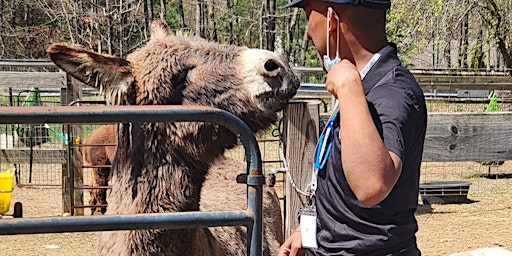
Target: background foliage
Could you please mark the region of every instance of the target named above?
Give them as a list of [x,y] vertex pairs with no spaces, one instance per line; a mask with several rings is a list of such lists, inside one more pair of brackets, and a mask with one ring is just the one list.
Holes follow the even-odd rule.
[[[46,58],[45,48],[52,42],[66,42],[80,45],[100,52],[124,56],[148,40],[150,20],[159,18],[165,19],[176,33],[192,34],[216,41],[272,50],[284,53],[295,66],[319,66],[314,49],[305,34],[306,20],[303,10],[279,8],[289,0],[80,0],[0,0],[0,59],[27,58]],[[419,68],[476,68],[499,69],[512,67],[512,55],[510,34],[512,23],[512,0],[392,0],[392,8],[388,14],[388,33],[390,40],[398,44],[401,58],[407,65]]]

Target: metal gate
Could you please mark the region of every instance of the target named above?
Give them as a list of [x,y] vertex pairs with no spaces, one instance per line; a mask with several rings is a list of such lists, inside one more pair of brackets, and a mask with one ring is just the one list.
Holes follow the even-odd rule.
[[59,218],[7,219],[0,222],[0,235],[50,233],[125,230],[162,228],[163,229],[177,229],[213,226],[232,226],[241,225],[247,227],[247,235],[248,255],[256,256],[262,254],[262,187],[266,180],[262,172],[262,164],[260,151],[256,140],[250,128],[238,117],[226,111],[208,107],[166,106],[111,106],[107,107],[34,107],[29,109],[18,107],[0,107],[0,124],[61,123],[71,124],[84,123],[104,123],[137,122],[210,122],[222,125],[238,135],[244,147],[249,169],[247,174],[241,175],[239,180],[248,185],[247,193],[248,209],[244,211],[191,212],[153,214],[118,215],[104,216],[86,216]]

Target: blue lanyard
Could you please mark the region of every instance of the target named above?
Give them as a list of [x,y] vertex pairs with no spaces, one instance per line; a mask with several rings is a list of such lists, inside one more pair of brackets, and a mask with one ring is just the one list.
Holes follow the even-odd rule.
[[324,168],[328,158],[328,156],[331,150],[334,136],[334,129],[333,125],[337,115],[333,114],[329,119],[324,129],[319,138],[314,157],[314,162],[313,164],[315,169],[320,170]]
[[334,122],[336,118],[338,110],[338,103],[336,100],[335,110],[329,119],[319,138],[316,148],[314,157],[312,177],[311,180],[306,189],[310,197],[314,196],[316,189],[317,183],[317,179],[318,171],[324,168],[328,159],[329,154],[331,150],[334,137]]

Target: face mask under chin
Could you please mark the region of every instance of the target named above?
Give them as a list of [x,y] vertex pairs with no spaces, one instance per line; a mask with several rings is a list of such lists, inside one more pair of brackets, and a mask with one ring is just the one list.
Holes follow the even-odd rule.
[[338,57],[333,58],[335,59],[330,59],[330,57],[326,55],[324,55],[323,58],[324,67],[327,73],[328,72],[329,72],[334,65],[341,62],[341,59]]

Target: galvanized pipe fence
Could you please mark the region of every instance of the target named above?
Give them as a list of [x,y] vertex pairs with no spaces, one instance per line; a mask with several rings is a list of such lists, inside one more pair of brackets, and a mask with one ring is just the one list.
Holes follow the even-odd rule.
[[66,217],[52,218],[10,219],[5,219],[0,222],[0,235],[77,232],[123,230],[148,229],[160,228],[167,229],[177,229],[222,226],[235,226],[239,225],[247,227],[247,245],[248,255],[256,256],[262,254],[262,189],[265,182],[265,177],[262,172],[262,161],[259,147],[251,129],[238,117],[226,111],[209,107],[187,106],[117,106],[99,107],[89,106],[77,107],[63,106],[61,107],[0,107],[0,124],[27,124],[50,123],[73,124],[109,123],[166,122],[210,122],[225,126],[238,136],[244,148],[248,167],[247,174],[241,176],[248,187],[247,192],[247,210],[243,211],[186,212],[170,213],[123,215]]

